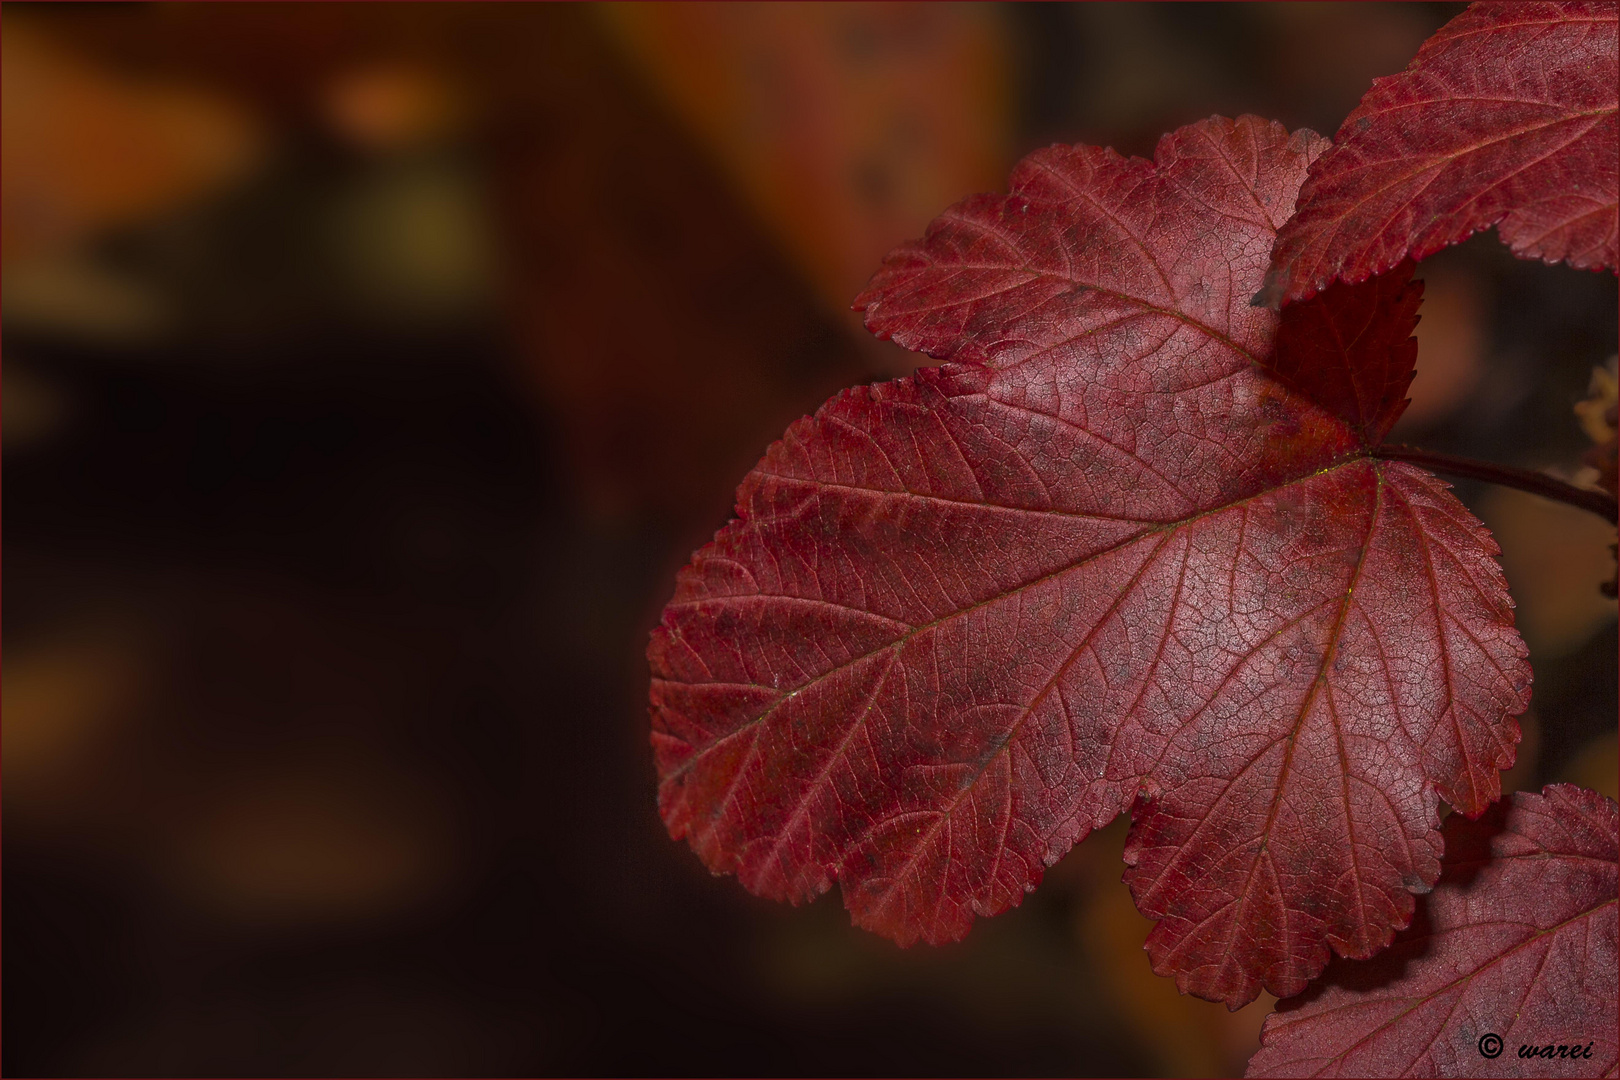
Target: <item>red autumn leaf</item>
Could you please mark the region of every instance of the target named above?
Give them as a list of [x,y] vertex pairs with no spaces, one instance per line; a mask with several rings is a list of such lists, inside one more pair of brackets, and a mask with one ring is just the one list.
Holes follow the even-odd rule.
[[[1442,877],[1412,925],[1371,961],[1336,961],[1308,994],[1284,1003],[1268,1018],[1249,1076],[1614,1076],[1620,1057],[1614,1018],[1620,1009],[1617,902],[1620,891],[1620,806],[1588,789],[1562,784],[1506,798],[1476,822],[1454,815],[1446,821]],[[1558,1046],[1578,1046],[1581,1058],[1558,1057]],[[1520,1057],[1520,1046],[1541,1050],[1544,1056]]]
[[[1202,121],[1163,138],[1154,163],[1084,146],[1039,150],[1015,170],[1010,194],[969,197],[892,255],[859,302],[873,331],[950,362],[902,380],[846,391],[791,427],[740,486],[736,519],[684,569],[651,643],[653,733],[665,823],[708,863],[762,896],[804,902],[838,881],[855,922],[905,943],[950,941],[1018,900],[1071,845],[1134,804],[1127,878],[1143,913],[1160,921],[1147,942],[1155,968],[1192,992],[1239,1006],[1259,992],[1298,993],[1335,950],[1363,957],[1387,943],[1440,870],[1435,794],[1476,815],[1498,796],[1498,771],[1512,761],[1530,676],[1490,537],[1432,475],[1366,454],[1401,405],[1386,392],[1409,377],[1417,288],[1389,280],[1330,291],[1282,316],[1248,305],[1320,137],[1247,117]],[[1336,381],[1350,369],[1379,373],[1362,395]],[[1339,342],[1338,362],[1305,367],[1280,344],[1322,358]],[[1298,390],[1265,375],[1260,362],[1289,374]],[[1350,411],[1335,416],[1300,389]]]
[[1421,259],[1490,225],[1518,256],[1596,269],[1617,265],[1617,203],[1620,199],[1620,43],[1614,2],[1548,2],[1544,3],[1475,3],[1427,41],[1404,73],[1378,80],[1341,126],[1333,148],[1314,163],[1300,195],[1300,213],[1281,230],[1274,253],[1275,264],[1256,302],[1273,306],[1313,295],[1335,279],[1353,283],[1386,271],[1407,257]]

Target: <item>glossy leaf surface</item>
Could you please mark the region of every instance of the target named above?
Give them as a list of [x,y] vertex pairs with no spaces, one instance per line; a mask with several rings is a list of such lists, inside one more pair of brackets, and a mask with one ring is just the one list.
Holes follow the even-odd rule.
[[[1147,944],[1156,970],[1196,993],[1238,1006],[1260,990],[1296,994],[1335,950],[1364,957],[1387,942],[1440,870],[1436,794],[1475,814],[1498,796],[1498,770],[1512,762],[1530,677],[1490,537],[1437,480],[1415,468],[1365,456],[1402,404],[1389,390],[1409,379],[1416,287],[1389,281],[1330,291],[1279,316],[1248,304],[1320,138],[1250,117],[1202,121],[1163,138],[1154,163],[1084,146],[1040,150],[1015,170],[1009,194],[968,198],[891,256],[860,301],[873,331],[948,362],[910,378],[846,391],[788,430],[739,488],[737,517],[683,571],[649,649],[661,809],[671,833],[757,894],[800,903],[839,883],[856,922],[905,943],[949,941],[1017,901],[1076,840],[1134,806],[1126,878],[1143,913],[1159,921]],[[1378,371],[1366,390],[1345,389],[1344,371]]]
[[[1266,1021],[1262,1049],[1252,1058],[1249,1076],[1613,1076],[1620,1058],[1614,1021],[1620,1009],[1617,962],[1620,819],[1614,802],[1590,790],[1566,784],[1549,786],[1541,794],[1515,793],[1475,822],[1454,814],[1445,824],[1446,851],[1442,877],[1415,919],[1390,948],[1368,961],[1336,961],[1306,995],[1285,1003]],[[1579,1048],[1579,1059],[1557,1054],[1559,1046]],[[1541,1050],[1546,1056],[1520,1057],[1520,1046]]]
[[1491,225],[1517,255],[1592,269],[1617,266],[1617,203],[1620,199],[1620,43],[1615,2],[1476,3],[1430,38],[1404,73],[1378,80],[1340,128],[1333,148],[1315,163],[1300,195],[1300,214],[1283,229],[1275,248],[1275,266],[1256,302],[1273,306],[1311,296],[1335,279],[1353,283],[1384,272],[1408,257],[1419,259]]

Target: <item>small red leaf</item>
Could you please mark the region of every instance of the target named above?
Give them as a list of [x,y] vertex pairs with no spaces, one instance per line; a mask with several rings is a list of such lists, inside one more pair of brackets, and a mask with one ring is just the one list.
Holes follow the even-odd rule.
[[[1153,163],[1083,146],[1039,150],[1015,170],[1009,194],[970,197],[889,258],[859,302],[873,331],[951,362],[898,381],[846,391],[791,428],[740,486],[737,518],[684,569],[651,644],[653,726],[665,822],[717,872],[733,872],[756,894],[800,902],[840,882],[855,922],[904,942],[959,939],[974,919],[1012,906],[1072,844],[1135,803],[1127,879],[1144,914],[1160,921],[1147,943],[1156,968],[1187,990],[1239,1006],[1266,988],[1296,994],[1336,950],[1364,957],[1387,942],[1440,870],[1435,793],[1476,815],[1498,796],[1498,771],[1512,762],[1530,676],[1490,537],[1431,475],[1366,456],[1369,439],[1392,422],[1409,368],[1416,293],[1397,280],[1333,290],[1283,316],[1336,334],[1279,336],[1277,314],[1248,305],[1319,139],[1250,117],[1204,121],[1164,137]],[[1263,364],[1287,374],[1334,411],[1264,374]],[[1335,379],[1364,368],[1370,389],[1348,393]]]
[[1333,148],[1313,165],[1300,196],[1300,213],[1280,232],[1273,267],[1256,302],[1273,307],[1311,295],[1335,279],[1357,283],[1410,257],[1419,260],[1492,224],[1516,255],[1593,269],[1617,265],[1617,203],[1620,199],[1620,46],[1615,2],[1474,3],[1426,42],[1405,72],[1378,80],[1340,128]]
[[1412,282],[1413,264],[1408,260],[1390,272],[1358,286],[1335,285],[1307,300],[1290,306],[1281,318],[1272,355],[1264,361],[1265,368],[1275,377],[1345,420],[1368,447],[1379,444],[1408,404],[1405,395],[1415,371],[1416,341],[1411,336],[1422,295],[1422,282]]
[[[1475,822],[1454,815],[1446,821],[1443,875],[1412,925],[1388,949],[1369,961],[1336,961],[1306,995],[1283,1003],[1265,1024],[1261,1048],[1251,1060],[1248,1076],[1614,1076],[1620,1057],[1616,1034],[1620,878],[1620,806],[1589,789],[1563,784],[1546,787],[1542,794],[1516,793]],[[1559,1046],[1577,1048],[1579,1059],[1557,1053]],[[1540,1056],[1520,1056],[1520,1046],[1543,1051]]]

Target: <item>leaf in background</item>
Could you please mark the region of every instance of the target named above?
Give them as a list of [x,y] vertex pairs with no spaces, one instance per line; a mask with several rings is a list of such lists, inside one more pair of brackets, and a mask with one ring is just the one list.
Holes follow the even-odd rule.
[[[665,823],[710,865],[764,896],[803,902],[839,881],[856,922],[904,943],[960,939],[974,918],[1011,907],[1072,844],[1134,803],[1126,878],[1143,913],[1159,921],[1147,944],[1155,969],[1191,992],[1239,1006],[1260,992],[1298,993],[1336,950],[1363,957],[1387,943],[1440,870],[1435,793],[1475,815],[1498,796],[1498,770],[1512,763],[1530,676],[1490,537],[1438,481],[1415,467],[1371,459],[1351,423],[1382,430],[1388,395],[1347,422],[1264,374],[1260,362],[1299,372],[1273,349],[1279,317],[1248,303],[1320,138],[1250,117],[1202,121],[1163,138],[1154,163],[1084,146],[1042,149],[1017,167],[1009,194],[969,197],[892,255],[859,302],[873,331],[951,362],[907,379],[846,391],[788,430],[739,488],[737,518],[692,558],[651,641],[653,727]],[[1368,322],[1360,299],[1377,285],[1332,291],[1286,316],[1340,328],[1347,352],[1405,347],[1416,299],[1401,291]]]
[[1419,260],[1492,224],[1516,255],[1594,269],[1617,266],[1617,202],[1620,198],[1620,41],[1617,37],[1617,5],[1611,2],[1476,3],[1430,38],[1404,73],[1378,80],[1340,128],[1334,147],[1315,162],[1300,194],[1300,212],[1278,235],[1272,269],[1256,302],[1273,306],[1311,296],[1335,279],[1357,283],[1410,257]]
[[1620,381],[1617,377],[1617,358],[1612,355],[1606,365],[1592,369],[1587,398],[1575,404],[1574,411],[1594,445],[1583,455],[1582,461],[1588,472],[1577,478],[1577,482],[1586,482],[1614,494],[1620,494],[1620,429]]
[[[1617,984],[1617,846],[1620,842],[1620,807],[1595,792],[1563,783],[1537,793],[1516,793],[1475,822],[1454,814],[1445,824],[1446,852],[1442,877],[1414,924],[1370,962],[1337,961],[1310,993],[1282,1005],[1266,1022],[1261,1049],[1250,1062],[1249,1076],[1613,1076],[1620,1053],[1616,1040]],[[1591,1058],[1519,1058],[1519,1046],[1590,1045]],[[1481,1040],[1492,1033],[1501,1040],[1501,1056],[1489,1058],[1480,1053]]]
[[[885,3],[849,4],[609,4],[591,9],[670,112],[696,135],[819,296],[829,314],[854,333],[860,328],[848,302],[896,240],[915,235],[947,200],[998,182],[1013,159],[1009,142],[1014,123],[1013,47],[1004,13],[989,5]],[[915,358],[866,337],[871,361],[896,375],[911,373]]]
[[249,175],[265,154],[267,139],[259,118],[233,98],[175,80],[137,79],[100,67],[27,13],[6,12],[3,54],[3,121],[0,148],[9,160],[3,191],[3,208],[9,224],[3,240],[6,259],[64,259],[102,231],[152,217],[217,192]]

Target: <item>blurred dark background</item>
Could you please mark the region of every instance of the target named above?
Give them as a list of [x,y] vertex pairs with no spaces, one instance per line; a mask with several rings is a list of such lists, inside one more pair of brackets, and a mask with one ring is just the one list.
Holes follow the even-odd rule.
[[[840,386],[907,373],[918,358],[865,337],[847,306],[883,254],[963,194],[1000,187],[1017,156],[1052,141],[1088,141],[1148,155],[1161,132],[1213,113],[1254,112],[1331,134],[1376,75],[1396,72],[1461,4],[540,6],[453,4],[4,6],[3,49],[5,592],[4,1070],[9,1074],[1237,1074],[1271,999],[1231,1015],[1151,976],[1120,867],[1121,822],[1081,845],[1016,912],[981,923],[961,946],[905,951],[850,927],[835,895],[799,911],[757,900],[667,839],[655,811],[643,648],[680,564],[727,519],[733,487],[771,439]],[[1418,377],[1402,438],[1574,476],[1590,438],[1573,410],[1616,347],[1614,278],[1512,260],[1488,234],[1430,260]],[[1616,794],[1616,606],[1601,597],[1614,529],[1567,507],[1460,482],[1457,490],[1498,533],[1537,676],[1515,787],[1570,778]]]

